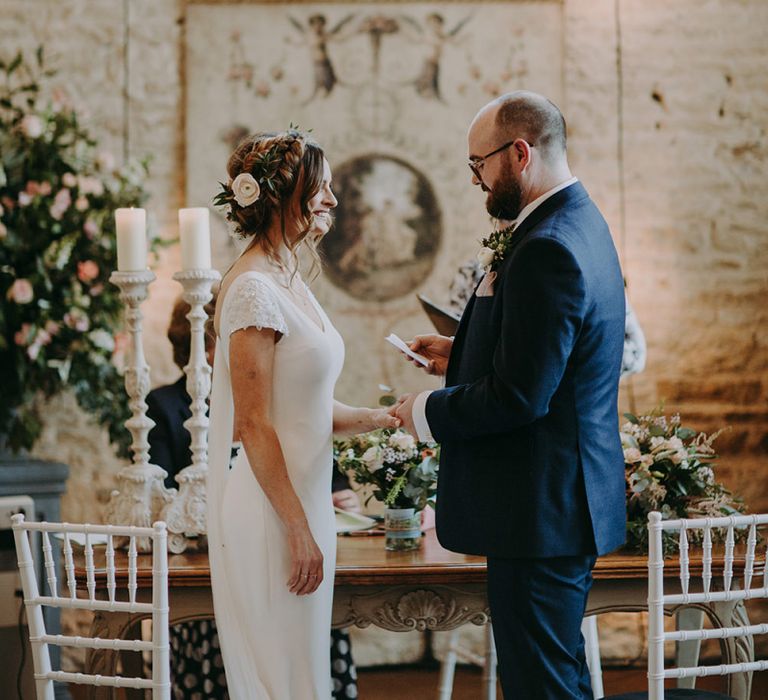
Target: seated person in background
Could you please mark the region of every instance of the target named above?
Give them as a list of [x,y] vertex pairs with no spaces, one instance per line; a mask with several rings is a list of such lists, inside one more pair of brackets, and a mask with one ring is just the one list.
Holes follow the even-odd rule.
[[[197,620],[172,625],[170,639],[171,653],[172,695],[177,700],[189,700],[228,699],[226,680],[215,622],[211,620]],[[181,378],[172,384],[159,387],[149,393],[146,400],[148,407],[147,416],[156,423],[149,434],[150,462],[164,468],[168,474],[164,484],[168,487],[176,487],[175,476],[191,462],[191,436],[183,424],[191,415],[191,399],[186,390],[186,375],[182,374]],[[357,698],[356,671],[352,657],[348,631],[341,629],[330,630],[332,679],[334,700]],[[174,305],[167,334],[172,345],[174,362],[182,370],[189,363],[191,335],[189,322],[186,317],[190,310],[189,305],[180,297]],[[332,487],[334,506],[347,511],[360,512],[360,502],[348,479],[334,464]],[[204,340],[207,360],[212,366],[215,350],[215,336],[211,323],[206,323]],[[216,300],[215,296],[205,308],[209,318],[213,318]]]

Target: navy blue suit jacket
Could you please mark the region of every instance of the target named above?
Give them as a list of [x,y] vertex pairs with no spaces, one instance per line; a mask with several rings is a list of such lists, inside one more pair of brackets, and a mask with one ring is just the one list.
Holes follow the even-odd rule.
[[426,402],[426,416],[434,438],[442,444],[436,515],[438,539],[449,550],[498,557],[547,557],[607,553],[624,543],[625,534],[624,462],[619,437],[617,398],[624,334],[625,312],[623,280],[616,251],[606,223],[581,183],[575,183],[547,199],[527,217],[513,235],[512,247],[499,266],[493,296],[471,297],[458,328],[447,369],[446,388],[432,393]]

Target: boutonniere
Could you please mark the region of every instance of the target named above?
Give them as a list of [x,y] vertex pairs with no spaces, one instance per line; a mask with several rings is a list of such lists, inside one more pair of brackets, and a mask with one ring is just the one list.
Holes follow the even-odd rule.
[[507,227],[494,231],[487,237],[481,240],[482,247],[477,255],[477,259],[480,264],[487,272],[493,266],[502,262],[508,252],[516,224],[514,223]]

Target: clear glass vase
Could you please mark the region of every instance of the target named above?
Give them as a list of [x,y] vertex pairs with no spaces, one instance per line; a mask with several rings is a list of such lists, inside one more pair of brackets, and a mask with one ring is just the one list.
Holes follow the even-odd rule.
[[420,512],[413,508],[385,508],[385,548],[389,551],[405,551],[417,549],[421,546],[421,521]]

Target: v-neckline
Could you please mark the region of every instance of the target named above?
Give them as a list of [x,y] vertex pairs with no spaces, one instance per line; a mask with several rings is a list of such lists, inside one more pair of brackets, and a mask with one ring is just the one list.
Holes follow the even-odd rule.
[[[321,310],[315,301],[314,296],[306,285],[302,280],[308,294],[308,298],[317,315],[317,322],[309,316],[309,314],[290,298],[290,294],[284,292],[280,292],[295,309],[301,315],[324,336],[326,332],[326,324],[323,318]],[[274,279],[272,275],[256,270],[252,270],[252,272],[268,277],[278,291],[284,288]]]

